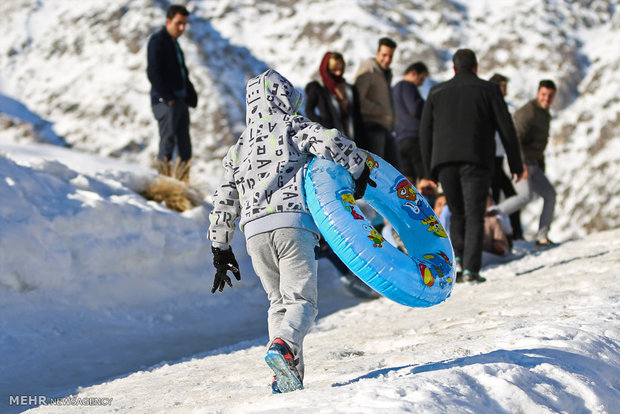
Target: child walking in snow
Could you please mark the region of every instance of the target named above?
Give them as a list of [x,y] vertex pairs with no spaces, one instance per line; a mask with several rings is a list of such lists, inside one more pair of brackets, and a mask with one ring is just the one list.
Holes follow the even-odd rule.
[[208,236],[212,243],[213,261],[216,271],[212,292],[223,290],[226,284],[233,287],[227,271],[231,271],[236,279],[240,280],[238,265],[230,246],[238,218],[240,228],[245,234],[248,254],[270,302],[268,313],[269,342],[265,359],[275,375],[272,382],[273,393],[294,391],[303,388],[304,365],[302,351],[303,341],[317,314],[317,259],[319,232],[306,205],[302,185],[306,166],[313,156],[332,160],[347,169],[355,179],[354,197],[361,198],[364,194],[370,173],[364,152],[358,149],[353,142],[335,129],[328,129],[295,113],[302,104],[302,96],[287,79],[274,70],[269,70],[248,81],[246,92],[246,129],[224,158],[225,180],[214,195]]

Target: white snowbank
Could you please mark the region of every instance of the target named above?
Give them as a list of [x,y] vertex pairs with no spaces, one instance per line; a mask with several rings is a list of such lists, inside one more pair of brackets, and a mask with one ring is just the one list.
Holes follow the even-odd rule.
[[[49,145],[18,145],[0,142],[0,308],[0,413],[8,409],[9,396],[18,394],[60,396],[74,391],[77,387],[138,370],[165,360],[174,360],[233,343],[266,335],[266,297],[250,265],[242,238],[238,238],[233,246],[240,263],[243,279],[226,295],[210,295],[213,274],[210,247],[206,240],[208,204],[179,215],[136,194],[155,173],[141,167]],[[321,309],[324,314],[360,301],[342,296],[342,286],[328,286],[324,297],[340,293],[339,299]]]

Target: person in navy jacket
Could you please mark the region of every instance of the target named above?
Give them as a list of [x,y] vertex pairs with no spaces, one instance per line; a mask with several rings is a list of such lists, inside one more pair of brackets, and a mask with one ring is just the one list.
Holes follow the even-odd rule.
[[403,75],[403,79],[394,86],[392,90],[396,115],[395,130],[399,148],[400,170],[407,178],[411,182],[416,186],[418,180],[424,177],[425,173],[419,145],[419,131],[420,121],[424,105],[424,100],[419,92],[418,88],[424,84],[429,72],[427,66],[422,62],[415,62],[408,66]]
[[181,162],[187,163],[191,159],[192,151],[189,130],[189,112],[188,107],[197,107],[197,95],[193,85],[190,80],[183,53],[177,40],[184,32],[186,28],[189,12],[183,5],[173,5],[168,8],[166,15],[165,26],[153,34],[149,40],[147,50],[147,73],[151,86],[151,101],[153,113],[159,125],[160,141],[158,157],[160,164],[160,171],[163,166],[171,161],[175,147]]

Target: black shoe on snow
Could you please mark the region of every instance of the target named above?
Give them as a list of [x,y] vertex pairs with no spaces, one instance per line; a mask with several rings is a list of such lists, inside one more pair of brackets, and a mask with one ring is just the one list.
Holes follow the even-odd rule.
[[481,283],[486,281],[486,278],[482,277],[478,273],[474,273],[468,270],[464,270],[462,276],[462,280],[465,282],[472,282]]

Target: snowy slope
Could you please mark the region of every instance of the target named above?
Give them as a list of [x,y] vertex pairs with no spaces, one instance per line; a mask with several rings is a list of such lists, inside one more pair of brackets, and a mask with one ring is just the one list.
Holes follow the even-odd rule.
[[[198,0],[185,2],[192,11],[188,33],[180,39],[200,97],[199,107],[191,113],[198,179],[220,175],[219,160],[243,126],[243,90],[247,79],[269,66],[277,68],[301,88],[315,75],[320,58],[326,50],[342,50],[348,63],[346,76],[351,82],[359,62],[372,56],[379,36],[392,36],[399,44],[393,65],[397,79],[408,63],[422,58],[431,68],[431,83],[451,77],[451,55],[458,47],[470,47],[478,53],[481,77],[487,78],[497,71],[510,77],[508,100],[516,109],[534,96],[540,78],[556,79],[560,92],[553,108],[552,141],[549,149],[548,172],[558,191],[558,207],[552,237],[561,240],[620,225],[618,198],[620,180],[617,172],[620,104],[616,96],[620,86],[620,53],[617,46],[620,34],[620,20],[616,1],[505,0],[500,3],[489,0],[456,1],[446,0],[329,0],[313,1]],[[145,50],[148,35],[162,24],[166,3],[158,0],[111,0],[103,3],[72,0],[22,0],[0,4],[0,93],[25,105],[53,128],[54,132],[76,148],[106,155],[115,155],[148,167],[156,150],[157,130],[149,108]],[[532,205],[526,215],[529,233],[534,229],[540,206]]]
[[[152,172],[137,166],[49,145],[0,144],[0,366],[0,412],[20,412],[34,406],[17,404],[10,397],[63,398],[112,398],[112,406],[87,408],[88,412],[273,412],[461,412],[494,413],[532,412],[611,413],[620,401],[620,294],[617,265],[620,261],[620,230],[599,233],[501,265],[487,266],[482,272],[490,281],[481,285],[457,285],[450,299],[440,305],[425,309],[408,308],[383,299],[363,303],[345,292],[332,265],[323,259],[319,264],[319,319],[306,341],[306,390],[283,396],[270,396],[270,372],[262,360],[266,338],[266,298],[239,237],[233,245],[244,278],[222,294],[208,293],[214,272],[204,236],[208,204],[179,215],[136,195]],[[85,406],[40,407],[35,412],[86,412]],[[531,243],[522,243],[519,251],[532,250]]]
[[[175,213],[136,194],[147,183],[151,171],[100,157],[81,155],[75,151],[49,146],[19,146],[1,145],[0,150],[0,213],[0,358],[4,367],[0,385],[4,395],[18,391],[56,390],[74,386],[78,383],[120,374],[171,357],[176,358],[202,350],[205,343],[222,344],[208,332],[194,327],[208,325],[217,330],[221,324],[213,318],[207,294],[211,271],[209,247],[205,238],[207,205],[182,214]],[[258,284],[249,277],[244,285],[256,289]],[[105,348],[110,355],[101,355],[99,346]],[[67,362],[65,355],[78,356]],[[244,258],[242,243],[238,253]],[[256,335],[262,331],[248,329]]]
[[[24,0],[16,2],[3,2],[0,6],[2,33],[0,37],[0,92],[25,103],[28,108],[53,124],[54,131],[76,148],[138,161],[148,167],[157,149],[158,132],[150,107],[149,83],[146,77],[146,45],[149,35],[163,25],[165,11],[159,2],[142,0],[115,0],[103,2],[85,2],[74,0],[51,0],[35,1]],[[187,36],[179,39],[185,51],[193,81],[200,92],[199,106],[192,113],[192,131],[198,171],[204,171],[206,161],[220,154],[237,136],[232,127],[240,125],[244,114],[226,107],[228,95],[219,82],[221,71],[209,65],[208,52]],[[194,33],[205,42],[218,37],[208,28],[209,22],[192,20],[196,28]],[[265,68],[254,69],[250,58],[245,58],[253,72]],[[242,76],[235,89],[244,88]]]
[[[178,362],[167,363],[98,385],[78,390],[73,398],[111,398],[111,406],[88,408],[89,412],[178,413],[260,413],[275,412],[302,413],[444,413],[613,413],[620,401],[620,315],[617,264],[620,259],[620,231],[598,234],[486,272],[489,282],[483,285],[457,286],[452,297],[445,303],[429,309],[410,309],[382,299],[340,311],[320,320],[305,342],[307,371],[305,390],[273,397],[268,386],[271,373],[264,363],[264,339],[234,345]],[[33,413],[83,412],[84,407],[63,407],[41,406]]]

